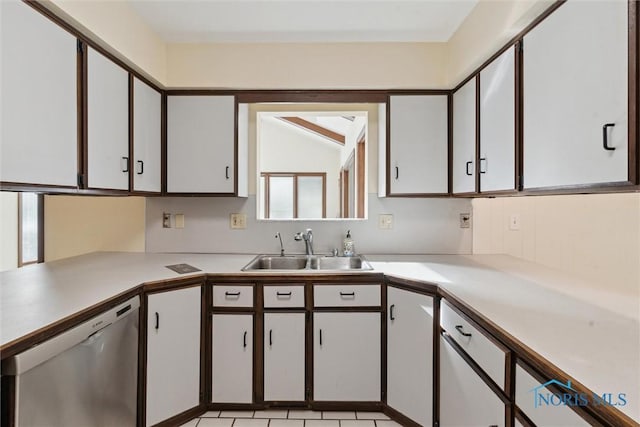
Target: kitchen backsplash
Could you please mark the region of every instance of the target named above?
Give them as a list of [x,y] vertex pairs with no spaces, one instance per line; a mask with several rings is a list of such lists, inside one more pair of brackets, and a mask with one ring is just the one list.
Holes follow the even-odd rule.
[[[369,194],[369,205],[368,220],[324,221],[257,221],[255,195],[245,198],[146,198],[146,252],[258,253],[278,253],[280,249],[279,243],[275,237],[276,231],[282,234],[286,253],[304,253],[304,244],[293,240],[294,233],[312,227],[314,236],[314,248],[316,253],[328,253],[334,248],[340,248],[347,230],[351,230],[357,253],[382,254],[392,253],[397,254],[431,253],[454,254],[470,254],[472,250],[472,233],[470,228],[460,228],[460,213],[471,213],[471,202],[467,199],[378,198],[376,194]],[[185,215],[185,228],[162,228],[162,218],[165,213]],[[230,229],[230,216],[233,212],[246,214],[246,229]],[[393,229],[379,229],[378,224],[378,214],[393,214]]]

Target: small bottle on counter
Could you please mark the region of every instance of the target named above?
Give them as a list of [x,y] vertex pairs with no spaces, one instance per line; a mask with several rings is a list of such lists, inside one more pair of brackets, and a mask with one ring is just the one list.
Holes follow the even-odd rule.
[[343,241],[343,255],[346,256],[353,256],[355,252],[354,251],[354,243],[351,237],[350,230],[348,230],[345,238]]

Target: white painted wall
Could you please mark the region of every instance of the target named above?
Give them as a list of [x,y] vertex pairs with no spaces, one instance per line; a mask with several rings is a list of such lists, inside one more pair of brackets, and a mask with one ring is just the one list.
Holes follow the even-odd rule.
[[[473,199],[473,254],[507,254],[557,269],[584,279],[597,287],[620,293],[640,301],[640,193],[606,194]],[[518,215],[520,222],[519,230],[511,230],[508,225],[512,215]]]
[[327,202],[326,209],[327,217],[336,217],[339,213],[339,181],[340,161],[342,146],[325,138],[299,128],[274,117],[263,117],[260,126],[260,172],[327,172],[326,183],[326,194]]
[[17,268],[18,264],[18,193],[6,192],[0,192],[0,271],[4,271]]
[[[369,220],[299,221],[256,221],[255,195],[246,199],[228,198],[146,198],[146,251],[151,252],[202,252],[225,253],[279,253],[279,243],[274,237],[276,232],[282,232],[286,253],[304,253],[304,245],[293,240],[293,234],[311,227],[314,233],[314,246],[317,253],[327,253],[333,248],[340,248],[347,229],[351,230],[357,252],[368,254],[411,254],[428,253],[467,254],[471,252],[472,230],[459,228],[459,213],[471,211],[471,201],[464,199],[379,198],[372,192],[369,196]],[[162,212],[179,213],[185,214],[185,229],[162,229]],[[229,215],[236,212],[245,213],[247,217],[247,228],[243,230],[231,230],[229,224]],[[394,214],[394,228],[390,230],[378,230],[378,214]]]

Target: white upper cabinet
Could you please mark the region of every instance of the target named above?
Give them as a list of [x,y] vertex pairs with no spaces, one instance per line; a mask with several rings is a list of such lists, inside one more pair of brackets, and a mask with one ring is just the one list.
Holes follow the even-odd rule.
[[619,182],[626,182],[628,178],[628,83],[627,79],[628,53],[628,1],[575,1],[571,0],[563,4],[524,37],[523,102],[524,188],[533,188]]
[[453,192],[456,193],[472,193],[476,191],[476,87],[476,78],[472,78],[457,91],[453,95]]
[[88,173],[87,184],[88,188],[103,189],[129,190],[129,77],[128,72],[92,48],[87,48],[87,143]]
[[235,96],[181,96],[173,95],[168,97],[167,106],[167,192],[172,193],[234,193],[235,145]]
[[139,79],[133,78],[133,149],[134,157],[132,165],[133,171],[133,190],[147,192],[161,192],[161,114],[162,96],[159,92]]
[[387,404],[394,409],[421,425],[428,426],[433,424],[433,328],[434,323],[433,314],[433,298],[428,296],[388,286],[387,307]]
[[515,60],[515,48],[509,48],[480,72],[480,162],[479,166],[480,180],[480,191],[485,192],[509,190],[515,190]]
[[7,182],[76,187],[78,170],[77,49],[77,41],[75,37],[52,22],[27,4],[19,1],[0,1],[0,51],[2,68],[0,92],[1,111],[0,116],[0,181]]
[[390,182],[390,195],[415,194],[446,194],[448,190],[448,104],[446,95],[392,95],[390,99],[390,120],[389,124],[390,140],[390,170],[387,171]]

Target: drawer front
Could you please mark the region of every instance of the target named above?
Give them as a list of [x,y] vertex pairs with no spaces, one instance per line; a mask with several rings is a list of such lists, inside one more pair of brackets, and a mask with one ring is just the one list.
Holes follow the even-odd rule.
[[246,307],[253,308],[253,285],[213,285],[213,305],[217,307]]
[[314,285],[314,307],[336,307],[359,306],[381,306],[381,289],[380,285]]
[[265,285],[263,290],[264,302],[264,308],[295,307],[305,308],[305,300],[304,285],[294,286]]
[[496,383],[499,386],[504,389],[505,383],[505,363],[506,353],[496,345],[469,322],[462,317],[443,301],[441,308],[441,326],[474,360]]

